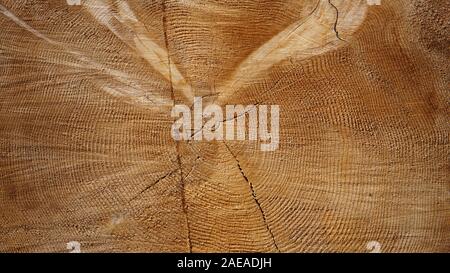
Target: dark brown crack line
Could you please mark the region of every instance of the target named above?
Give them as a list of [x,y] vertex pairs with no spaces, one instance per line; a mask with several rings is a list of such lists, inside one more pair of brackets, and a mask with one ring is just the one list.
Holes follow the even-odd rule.
[[345,40],[341,38],[337,29],[338,22],[339,18],[339,11],[337,7],[330,1],[332,0],[328,0],[328,3],[335,9],[336,13],[336,18],[333,28],[337,38],[342,41],[346,41]]
[[[190,223],[188,215],[188,207],[186,203],[185,184],[183,176],[183,171],[181,158],[180,151],[180,146],[179,142],[176,142],[176,146],[177,160],[180,172],[181,197],[182,207],[185,218],[187,230],[187,240],[189,251],[192,254],[192,248],[190,227]],[[162,0],[162,17],[164,40],[168,58],[169,74],[169,80],[170,84],[171,96],[173,103],[174,108],[176,104],[175,98],[175,94],[173,86],[172,74],[171,67],[170,53],[167,32],[166,4],[165,0]]]
[[171,171],[167,173],[163,176],[159,178],[151,184],[147,186],[143,189],[137,194],[132,198],[129,201],[129,203],[133,201],[148,190],[153,187],[161,181],[168,177],[169,177],[178,170],[178,168],[176,169]]
[[223,141],[224,145],[235,160],[237,164],[237,166],[241,174],[244,179],[248,184],[251,192],[252,197],[260,212],[264,223],[268,232],[272,238],[273,244],[275,248],[278,252],[280,252],[273,233],[269,225],[268,224],[267,219],[265,213],[262,208],[261,204],[258,199],[252,183],[249,180],[242,168],[240,162],[237,157],[231,150],[227,143]]

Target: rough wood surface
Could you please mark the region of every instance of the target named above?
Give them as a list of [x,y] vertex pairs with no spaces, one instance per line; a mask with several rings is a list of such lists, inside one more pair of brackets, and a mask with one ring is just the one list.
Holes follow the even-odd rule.
[[[80,242],[81,251],[223,252],[368,252],[367,247],[377,241],[383,252],[421,252],[450,251],[449,154],[449,2],[438,0],[382,0],[380,5],[368,5],[368,1],[318,0],[99,1],[81,0],[81,5],[68,5],[66,0],[0,0],[0,251],[36,251],[67,252],[66,243],[73,241]],[[280,106],[280,147],[274,152],[261,152],[256,141],[175,142],[170,135],[172,106],[179,103],[190,104],[196,95],[220,104],[263,104]]]

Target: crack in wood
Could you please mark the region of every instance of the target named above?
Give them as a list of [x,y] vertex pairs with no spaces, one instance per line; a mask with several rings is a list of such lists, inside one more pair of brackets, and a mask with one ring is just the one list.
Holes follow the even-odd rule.
[[337,7],[330,1],[332,0],[328,0],[328,3],[335,9],[336,13],[336,19],[334,24],[333,29],[336,35],[337,39],[342,40],[340,41],[345,41],[345,40],[341,38],[337,29],[339,17],[339,11]]
[[179,170],[178,168],[166,173],[166,174],[159,178],[151,184],[147,186],[143,189],[137,194],[132,198],[129,200],[129,204],[130,203],[135,200],[141,195],[153,187],[161,181],[168,177],[169,177],[174,173]]
[[268,223],[266,215],[257,197],[256,192],[253,185],[249,180],[244,171],[237,157],[231,150],[227,143],[223,141],[224,145],[235,160],[238,168],[241,174],[244,179],[248,184],[251,192],[252,197],[257,207],[261,214],[264,223],[267,230],[271,237],[274,246],[278,253],[279,252],[280,252],[273,233]]
[[[184,181],[182,164],[180,150],[180,143],[176,141],[176,146],[177,160],[180,172],[181,201],[182,209],[185,216],[186,227],[187,231],[187,241],[189,252],[192,253],[192,245],[191,238],[190,223],[188,213],[188,207],[186,203],[185,185],[185,181]],[[164,41],[167,53],[168,64],[169,68],[169,80],[170,84],[171,96],[173,103],[174,108],[176,103],[172,77],[170,54],[167,32],[166,4],[165,0],[162,0],[162,21],[163,27]]]

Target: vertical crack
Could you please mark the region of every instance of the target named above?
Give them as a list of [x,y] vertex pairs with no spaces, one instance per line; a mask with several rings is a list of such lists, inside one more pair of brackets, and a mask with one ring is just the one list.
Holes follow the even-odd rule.
[[341,38],[337,29],[339,17],[339,11],[337,7],[330,1],[332,0],[328,0],[328,3],[335,9],[336,13],[336,19],[334,24],[333,29],[335,33],[337,38],[342,41],[346,41],[345,40]]
[[244,179],[248,184],[251,192],[252,197],[255,203],[261,214],[264,223],[267,230],[271,237],[274,246],[278,253],[279,252],[280,252],[273,233],[269,225],[268,224],[265,212],[262,208],[261,204],[258,199],[253,185],[249,180],[242,168],[240,162],[237,157],[231,150],[227,143],[223,141],[224,145],[235,160],[237,164],[237,166],[241,174]]
[[[176,149],[178,166],[180,171],[181,200],[183,213],[184,212],[187,231],[187,242],[188,248],[190,253],[192,253],[192,248],[190,227],[190,223],[188,213],[188,207],[186,201],[185,187],[185,183],[183,173],[180,149],[180,143],[176,140]],[[163,27],[164,41],[167,53],[168,64],[169,70],[169,80],[170,84],[171,98],[173,102],[174,108],[176,104],[172,76],[172,71],[170,55],[167,31],[166,5],[165,0],[162,0],[162,19]]]

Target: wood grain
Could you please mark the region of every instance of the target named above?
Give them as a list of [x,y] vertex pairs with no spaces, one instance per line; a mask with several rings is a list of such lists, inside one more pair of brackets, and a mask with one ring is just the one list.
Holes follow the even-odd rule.
[[[80,242],[82,252],[369,252],[366,245],[373,241],[379,242],[382,252],[450,252],[449,79],[449,2],[437,0],[382,0],[380,5],[371,6],[362,0],[213,0],[203,1],[165,0],[139,1],[81,0],[81,5],[68,5],[65,0],[0,0],[0,252],[68,252],[65,245],[71,241]],[[204,103],[280,105],[280,148],[272,152],[260,151],[258,141],[201,141],[175,142],[171,136],[171,108],[176,104],[192,104],[194,96],[203,96]]]

